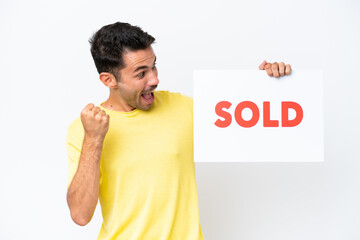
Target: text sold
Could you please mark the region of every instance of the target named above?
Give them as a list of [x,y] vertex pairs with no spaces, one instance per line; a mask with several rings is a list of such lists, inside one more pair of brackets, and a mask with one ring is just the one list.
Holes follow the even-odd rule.
[[[238,125],[245,128],[249,128],[255,126],[258,122],[260,118],[260,111],[257,105],[250,101],[243,101],[238,104],[235,109],[234,114],[234,118]],[[290,101],[282,101],[281,104],[281,127],[294,127],[300,124],[303,118],[303,111],[302,107],[298,103]],[[232,115],[228,112],[224,111],[224,109],[229,109],[233,103],[226,101],[220,101],[215,107],[215,112],[218,116],[223,118],[224,120],[217,119],[215,125],[220,128],[226,128],[231,124],[232,120]],[[270,101],[263,101],[263,127],[279,127],[279,120],[270,120]],[[246,107],[252,111],[252,115],[251,119],[247,120],[243,119],[242,112]],[[289,109],[293,109],[296,113],[296,118],[289,120]]]

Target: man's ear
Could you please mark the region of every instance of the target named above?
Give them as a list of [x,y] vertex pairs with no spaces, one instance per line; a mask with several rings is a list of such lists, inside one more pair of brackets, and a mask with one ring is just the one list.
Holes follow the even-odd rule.
[[106,72],[102,72],[101,74],[100,72],[99,78],[102,83],[109,88],[117,88],[117,82],[115,76],[113,74]]

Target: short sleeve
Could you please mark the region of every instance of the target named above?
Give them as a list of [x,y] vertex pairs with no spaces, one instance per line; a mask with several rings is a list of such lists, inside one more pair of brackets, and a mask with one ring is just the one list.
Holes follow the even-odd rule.
[[182,95],[190,112],[190,113],[193,118],[193,98],[190,97],[185,95]]
[[84,137],[84,131],[81,122],[80,118],[79,118],[72,122],[68,128],[67,134],[66,137],[66,147],[68,155],[68,183],[67,187],[69,187],[74,176],[77,170],[81,152],[83,139]]

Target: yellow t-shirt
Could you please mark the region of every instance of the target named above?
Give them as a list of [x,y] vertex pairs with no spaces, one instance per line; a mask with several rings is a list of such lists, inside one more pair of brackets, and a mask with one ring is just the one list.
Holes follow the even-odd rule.
[[[109,110],[100,106],[110,117],[109,130],[104,140],[101,158],[100,171],[100,193],[99,197],[103,219],[103,223],[98,238],[104,240],[204,240],[199,219],[198,199],[195,172],[195,164],[193,160],[193,107],[191,98],[177,93],[171,93],[167,91],[156,91],[153,106],[147,111],[136,109],[130,112],[121,112]],[[76,171],[80,155],[84,133],[80,117],[69,126],[66,142],[69,159],[69,186]]]

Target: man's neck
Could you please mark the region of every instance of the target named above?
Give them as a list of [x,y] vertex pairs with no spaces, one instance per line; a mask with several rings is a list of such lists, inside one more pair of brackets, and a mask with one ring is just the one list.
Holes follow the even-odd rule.
[[110,110],[124,112],[129,112],[134,110],[135,108],[120,100],[116,99],[112,98],[114,97],[109,96],[109,98],[102,104],[102,108],[103,107]]

